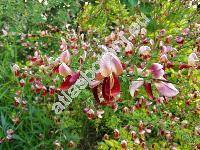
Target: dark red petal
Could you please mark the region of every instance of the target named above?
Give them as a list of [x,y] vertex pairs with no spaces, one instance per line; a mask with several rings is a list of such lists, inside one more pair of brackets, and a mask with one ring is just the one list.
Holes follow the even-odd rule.
[[103,80],[102,89],[102,94],[105,100],[107,101],[111,101],[113,98],[111,95],[110,79],[110,78],[111,77],[107,77]]
[[185,68],[189,68],[190,67],[186,64],[181,63],[179,66],[179,70],[181,70]]
[[92,89],[94,97],[97,103],[101,103],[100,102],[98,95],[98,86],[97,86]]
[[47,90],[45,89],[43,89],[42,96],[46,96],[47,92]]
[[54,72],[52,73],[59,73],[59,65],[55,67],[54,67],[52,71]]
[[111,90],[111,94],[113,97],[117,96],[120,92],[120,84],[117,76],[115,75],[113,75],[114,83],[114,85],[112,89]]
[[38,63],[39,66],[44,65],[44,61],[42,60],[41,59]]
[[102,94],[105,100],[112,101],[113,101],[114,97],[120,93],[120,84],[117,76],[113,74],[113,81],[114,83],[112,88],[110,82],[111,78],[110,77],[106,77],[103,82],[102,89]]
[[[111,87],[111,78],[109,77],[105,77],[103,81],[102,86],[102,88],[100,84],[92,89],[93,91],[94,97],[97,103],[103,105],[108,105],[112,104],[113,101],[115,96],[119,94],[120,92],[120,84],[117,76],[113,74],[113,79],[112,79],[114,83],[113,82],[113,87]],[[101,103],[98,95],[99,93],[98,88],[101,88],[103,99],[104,97],[104,101],[102,102]]]
[[18,77],[19,77],[19,71],[17,71],[19,70],[15,71],[15,76]]
[[32,83],[33,82],[35,78],[34,77],[30,77],[29,79],[29,83]]
[[39,94],[41,90],[41,88],[37,88],[36,91],[37,94]]
[[92,89],[94,97],[96,101],[96,103],[100,104],[101,105],[105,106],[109,104],[108,101],[106,101],[100,102],[100,100],[98,94],[98,89],[99,85],[97,86]]
[[76,72],[78,73],[73,73],[72,75],[68,75],[65,79],[64,82],[62,82],[59,88],[62,90],[67,90],[76,82],[80,75],[80,71]]
[[173,66],[174,66],[172,62],[168,62],[167,64],[167,68],[173,68]]
[[145,89],[146,91],[149,98],[149,99],[153,100],[154,98],[152,91],[151,84],[151,83],[144,82],[146,83],[144,83]]
[[50,96],[54,95],[55,91],[54,89],[50,88],[49,90],[49,94]]

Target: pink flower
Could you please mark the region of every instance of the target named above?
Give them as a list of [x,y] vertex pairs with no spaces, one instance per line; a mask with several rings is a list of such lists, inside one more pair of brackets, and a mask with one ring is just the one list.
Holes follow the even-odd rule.
[[171,41],[172,35],[170,35],[166,37],[166,42],[168,45]]
[[144,28],[142,28],[141,31],[141,35],[146,35],[147,34],[147,30]]
[[71,74],[64,78],[64,80],[61,84],[59,88],[59,89],[64,90],[68,90],[74,83],[75,85],[75,83],[80,76],[80,71],[76,72],[72,72]]
[[67,44],[65,40],[63,38],[61,41],[60,50],[62,51],[67,50]]
[[119,139],[120,134],[118,129],[115,129],[114,132],[114,137],[115,139]]
[[167,63],[169,61],[166,54],[164,54],[160,56],[160,62],[165,63]]
[[21,87],[24,87],[25,82],[24,79],[21,79],[19,83]]
[[152,46],[155,44],[153,39],[149,39],[151,40],[149,41]]
[[67,90],[68,89],[76,82],[80,75],[80,71],[76,72],[74,72],[64,63],[63,63],[59,66],[58,71],[59,69],[59,74],[63,76],[64,78],[64,80],[61,84],[59,88],[59,89],[63,90]]
[[16,64],[14,64],[11,69],[12,69],[12,70],[16,77],[19,77],[19,71],[20,69],[18,65]]
[[61,53],[60,58],[61,62],[66,63],[64,64],[69,64],[70,62],[70,54],[68,50],[65,50],[65,51]]
[[127,141],[126,140],[122,140],[121,142],[122,150],[126,150],[127,146]]
[[59,67],[59,74],[63,76],[63,77],[67,77],[67,76],[72,74],[72,70],[64,63],[62,63]]
[[145,82],[144,85],[146,91],[149,98],[150,99],[152,99],[153,101],[154,97],[152,91],[151,83]]
[[182,35],[183,35],[185,36],[189,34],[190,29],[188,28],[186,28],[182,30]]
[[164,74],[163,66],[161,64],[157,63],[153,63],[153,64],[150,68],[149,70],[152,74],[154,78],[158,78],[162,77],[165,73]]
[[135,131],[131,131],[132,139],[135,140],[137,138],[136,133]]
[[179,47],[183,47],[182,46],[184,42],[184,38],[179,36],[176,36],[175,39],[176,41],[179,45]]
[[48,30],[44,30],[46,31],[41,31],[41,36],[43,37],[47,35],[48,34]]
[[137,145],[141,143],[140,142],[139,138],[135,138],[137,139],[134,139],[134,143]]
[[90,108],[87,112],[87,115],[89,120],[93,119],[94,115],[94,111],[91,109]]
[[133,53],[132,49],[132,45],[131,44],[127,44],[126,49],[125,47],[125,51],[126,55],[131,55]]
[[49,94],[50,96],[54,95],[55,91],[55,86],[50,86],[49,89]]
[[[154,80],[155,80],[154,85],[155,83],[156,88],[161,95],[164,96],[168,97],[172,97],[178,94],[180,92],[172,85],[174,84],[168,83],[168,82],[163,76],[165,73],[163,69],[163,66],[157,63],[154,63],[149,69],[152,75]],[[145,82],[144,82],[143,78],[139,78],[138,80],[132,82],[131,86],[130,87],[130,93],[133,98],[134,96],[134,94],[137,89],[143,85],[144,85],[146,91],[149,98],[150,99],[154,99],[153,92],[152,93],[151,83]]]
[[166,30],[165,29],[161,29],[163,30],[160,30],[159,34],[160,36],[164,36],[166,34]]
[[188,65],[192,66],[196,66],[198,61],[199,61],[199,60],[196,54],[194,52],[190,54],[188,58]]
[[96,114],[98,118],[102,118],[102,114],[104,114],[104,110],[97,110]]
[[141,46],[139,49],[139,54],[144,55],[149,55],[149,54],[151,50],[149,46]]

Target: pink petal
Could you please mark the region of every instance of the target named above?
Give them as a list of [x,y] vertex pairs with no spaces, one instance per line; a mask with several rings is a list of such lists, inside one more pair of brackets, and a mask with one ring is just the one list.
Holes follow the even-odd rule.
[[144,79],[143,78],[139,78],[135,81],[132,81],[130,88],[130,93],[133,98],[134,96],[134,94],[137,89],[144,84]]
[[102,76],[106,77],[110,76],[110,75],[112,72],[111,67],[111,63],[110,59],[106,56],[104,55],[100,61],[99,63],[100,67],[100,70],[99,70]]
[[63,76],[64,77],[66,77],[72,73],[72,70],[64,63],[62,63],[59,67],[59,74]]
[[142,28],[141,31],[141,35],[146,35],[147,34],[147,30],[144,28]]
[[112,53],[110,53],[111,59],[112,65],[111,63],[112,67],[112,72],[116,75],[118,76],[122,74],[123,70],[123,68],[121,62],[117,56]]
[[102,118],[102,114],[104,114],[104,110],[97,110],[96,114],[98,118]]
[[68,64],[70,63],[70,54],[68,50],[67,50],[63,52],[62,52],[60,56],[60,59],[63,63]]
[[13,72],[15,72],[21,69],[19,67],[17,64],[14,64],[11,69],[12,69]]
[[190,29],[188,28],[186,28],[182,30],[182,35],[184,35],[184,36],[189,34]]
[[149,54],[149,53],[151,50],[149,46],[142,46],[139,48],[139,52],[137,53],[144,55]]
[[168,62],[168,59],[166,54],[162,54],[164,55],[161,55],[160,60],[160,62],[164,63]]
[[193,66],[197,65],[196,64],[199,60],[196,54],[195,53],[191,53],[188,58],[188,65]]
[[164,74],[163,66],[162,65],[158,63],[154,63],[150,68],[151,69],[149,69],[152,74],[154,78],[158,78],[162,77],[165,73]]
[[89,88],[93,88],[97,86],[101,83],[101,81],[93,80],[95,81],[91,81],[89,86],[91,87]]
[[104,54],[101,59],[99,63],[100,63],[100,70],[99,70],[102,76],[107,77],[111,75],[111,73],[116,73],[114,74],[119,75],[121,74],[123,70],[122,65],[118,57],[113,54],[113,53],[108,52]]
[[163,30],[160,30],[159,34],[162,36],[164,36],[166,34],[166,30],[165,29],[161,29]]
[[162,96],[171,97],[176,96],[179,92],[174,86],[173,84],[161,81],[157,82],[155,82],[155,85],[158,91]]

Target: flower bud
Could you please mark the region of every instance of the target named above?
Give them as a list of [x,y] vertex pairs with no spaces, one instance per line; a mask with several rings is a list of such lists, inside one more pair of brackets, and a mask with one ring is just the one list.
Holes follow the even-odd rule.
[[68,148],[75,148],[76,146],[75,142],[71,141],[68,143]]
[[126,140],[122,140],[121,143],[122,150],[125,150],[127,147],[127,141]]
[[136,132],[135,131],[131,131],[132,138],[134,141],[137,137],[136,136]]
[[24,79],[21,79],[19,83],[21,87],[24,87],[25,82]]
[[18,65],[16,64],[12,66],[12,70],[16,77],[19,77],[19,71],[20,69]]
[[117,139],[115,140],[119,139],[120,134],[118,129],[115,129],[114,132],[114,139]]
[[103,140],[109,140],[109,136],[110,135],[106,134],[103,136]]
[[91,109],[90,108],[87,112],[88,119],[90,120],[94,118],[94,111]]
[[69,64],[70,62],[70,54],[68,50],[65,50],[65,51],[61,53],[60,58],[61,62],[66,63],[64,64]]

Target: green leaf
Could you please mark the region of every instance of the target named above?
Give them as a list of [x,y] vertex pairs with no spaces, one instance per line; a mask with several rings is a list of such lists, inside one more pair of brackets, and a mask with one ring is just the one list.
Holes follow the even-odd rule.
[[140,6],[140,10],[145,14],[150,14],[153,9],[152,5],[149,3],[141,3]]
[[105,140],[105,143],[111,147],[114,147],[114,145],[111,141]]
[[19,140],[25,143],[25,141],[19,136],[15,134],[11,137],[13,137],[13,139]]
[[138,77],[138,70],[136,65],[134,65],[134,75],[137,79]]
[[135,7],[138,3],[138,0],[128,0],[128,4],[132,5],[131,6],[131,7]]

